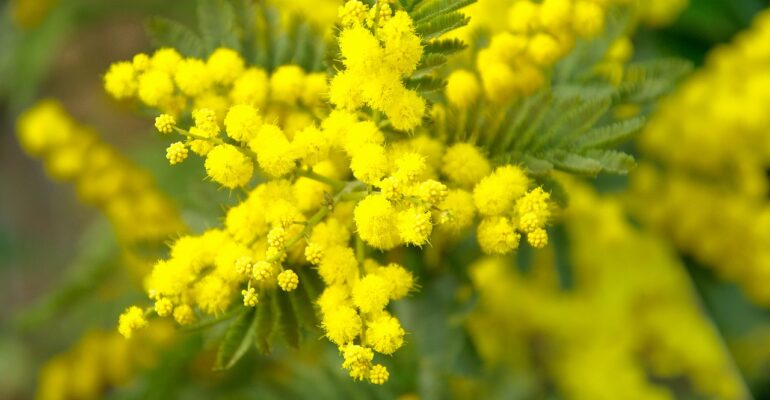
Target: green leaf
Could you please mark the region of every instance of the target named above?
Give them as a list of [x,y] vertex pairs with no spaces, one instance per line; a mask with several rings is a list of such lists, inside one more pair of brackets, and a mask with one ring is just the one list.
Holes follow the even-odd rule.
[[640,63],[632,64],[627,67],[623,83],[619,86],[619,92],[621,100],[626,102],[641,103],[654,101],[671,91],[681,79],[691,71],[692,67],[691,63],[687,61],[679,59],[664,59],[662,60],[656,60]]
[[450,13],[441,15],[416,25],[416,31],[423,41],[428,41],[439,37],[448,32],[466,25],[470,19],[461,13]]
[[636,164],[634,158],[630,155],[622,152],[611,150],[592,150],[586,153],[586,156],[590,157],[600,163],[603,170],[610,173],[619,174],[627,174]]
[[575,144],[578,149],[585,150],[592,148],[607,147],[616,145],[628,140],[636,133],[643,128],[647,121],[645,117],[641,116],[616,122],[612,124],[594,128],[579,138]]
[[254,339],[257,326],[256,311],[252,308],[245,308],[235,321],[232,322],[228,328],[218,350],[214,370],[225,370],[230,368],[235,365],[240,358],[244,355],[251,346]]
[[524,165],[528,168],[528,172],[533,175],[542,176],[547,174],[553,170],[554,166],[551,162],[544,160],[528,155],[524,155],[522,158]]
[[420,3],[410,14],[413,20],[418,24],[455,11],[474,3],[477,0],[428,0]]
[[282,292],[278,292],[275,294],[280,316],[279,320],[280,328],[283,337],[290,346],[294,348],[298,348],[300,343],[300,329],[297,315],[292,305],[290,298],[290,293]]
[[441,39],[433,40],[425,44],[423,50],[424,54],[436,54],[449,55],[463,50],[467,48],[467,44],[463,41],[459,39],[453,38],[451,39]]
[[153,44],[157,47],[169,47],[177,49],[184,56],[201,58],[205,56],[205,51],[203,42],[198,35],[188,28],[181,24],[175,21],[160,17],[152,17],[147,21],[146,30]]
[[431,76],[423,76],[421,77],[407,80],[405,83],[406,87],[410,89],[415,90],[421,93],[426,93],[438,91],[443,90],[446,84],[446,83],[443,79]]
[[257,348],[261,353],[266,354],[270,352],[272,336],[275,330],[277,309],[274,304],[274,293],[270,292],[264,292],[257,307],[256,318],[256,332],[255,343]]
[[[302,288],[299,288],[287,294],[289,298],[294,311],[299,318],[299,323],[306,329],[315,329],[319,323],[314,309],[313,301],[309,298],[307,290],[303,290]],[[301,286],[306,284],[302,279],[299,286]]]
[[586,176],[594,176],[601,172],[603,168],[602,164],[599,161],[573,153],[567,153],[562,151],[558,151],[554,154],[552,162],[556,168],[563,171]]
[[425,54],[420,61],[412,75],[413,78],[419,77],[428,74],[437,68],[441,66],[446,63],[447,59],[445,55],[439,54]]
[[238,23],[233,6],[230,2],[223,0],[199,0],[197,9],[199,26],[205,47],[209,54],[219,47],[227,47],[238,51],[242,50],[238,38]]
[[580,102],[578,99],[570,99],[558,105],[555,113],[556,119],[548,126],[548,130],[535,142],[534,149],[539,150],[550,144],[558,147],[568,142],[570,138],[575,138],[595,124],[607,111],[611,104],[610,98],[598,98]]

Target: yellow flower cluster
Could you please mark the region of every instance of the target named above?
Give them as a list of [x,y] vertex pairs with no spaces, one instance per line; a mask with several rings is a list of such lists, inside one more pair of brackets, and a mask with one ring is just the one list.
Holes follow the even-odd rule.
[[[165,153],[171,165],[185,161],[190,151],[205,158],[206,175],[223,188],[244,190],[246,198],[225,212],[224,226],[195,235],[181,236],[171,244],[169,258],[158,261],[144,284],[158,316],[174,318],[179,324],[190,324],[201,314],[217,316],[238,307],[268,307],[260,301],[298,289],[303,271],[314,267],[326,287],[317,301],[325,336],[339,347],[345,368],[353,379],[381,384],[388,380],[388,369],[374,361],[375,353],[391,355],[402,346],[405,332],[399,320],[386,310],[391,301],[403,298],[416,286],[411,272],[395,262],[383,262],[373,252],[393,250],[402,246],[427,246],[435,233],[456,237],[471,232],[477,214],[482,216],[477,235],[481,249],[493,255],[514,252],[523,233],[533,247],[544,247],[549,240],[545,230],[553,212],[549,194],[535,185],[518,165],[493,166],[477,147],[468,143],[444,144],[423,134],[407,137],[389,135],[395,131],[412,131],[420,126],[427,102],[416,92],[406,89],[402,81],[414,72],[423,50],[409,15],[383,3],[370,8],[353,0],[339,9],[344,26],[338,38],[344,67],[331,81],[329,102],[300,123],[282,121],[259,109],[263,104],[230,98],[232,103],[224,108],[198,107],[194,96],[185,99],[192,104],[191,120],[167,110],[156,118],[155,126],[163,136],[177,132],[185,139],[171,144]],[[303,73],[297,66],[280,66],[270,77],[271,101],[288,105],[286,110],[301,109]],[[211,78],[217,90],[241,91],[237,70],[251,69],[227,55],[230,77]],[[133,306],[121,318],[118,329],[127,337],[145,323],[143,310]],[[198,61],[202,75],[224,61],[221,48],[205,62]],[[185,89],[175,86],[175,96],[185,96]],[[382,112],[388,121],[379,121]]]
[[249,105],[263,110],[270,120],[287,121],[287,125],[293,126],[292,120],[301,123],[311,118],[307,111],[298,110],[298,106],[303,109],[314,109],[322,104],[327,91],[326,73],[307,73],[295,65],[280,66],[270,74],[260,68],[247,66],[240,54],[230,48],[218,48],[205,60],[189,57],[183,57],[173,48],[161,48],[151,55],[137,54],[132,61],[122,61],[113,64],[104,76],[104,89],[115,99],[137,99],[147,106],[157,109],[170,116],[177,117],[193,109],[205,108],[214,111],[217,121],[221,123],[230,107],[237,104]]
[[657,169],[650,164],[633,175],[634,189],[631,201],[635,211],[648,223],[670,236],[681,249],[715,270],[722,276],[739,283],[755,301],[764,305],[770,304],[770,297],[762,284],[770,274],[770,205],[767,199],[769,191],[766,172],[770,166],[770,147],[767,140],[770,118],[764,107],[770,100],[770,82],[766,74],[770,53],[764,44],[770,32],[770,12],[765,11],[758,16],[752,28],[736,37],[735,42],[712,51],[705,67],[660,106],[658,112],[640,138],[640,147],[645,154],[657,161],[662,168]]
[[[341,109],[352,111],[360,108],[365,105],[386,115],[394,129],[402,131],[411,131],[420,125],[426,106],[425,100],[416,92],[403,86],[402,79],[411,75],[417,66],[423,52],[420,38],[416,35],[411,18],[405,11],[398,11],[391,16],[390,6],[379,1],[373,10],[368,10],[364,4],[356,0],[352,0],[339,10],[345,26],[339,35],[339,44],[345,70],[337,73],[330,83],[329,94],[331,103]],[[382,26],[370,29],[366,27],[366,20],[363,16],[373,14],[380,18]]]
[[[503,259],[484,259],[471,267],[471,278],[480,295],[478,307],[471,316],[468,326],[482,358],[489,363],[508,370],[511,377],[531,374],[532,363],[538,363],[544,379],[550,382],[561,397],[576,399],[671,399],[685,397],[739,399],[748,397],[739,374],[712,324],[702,312],[696,293],[683,266],[658,237],[633,227],[627,220],[622,203],[616,199],[600,197],[586,186],[570,184],[571,203],[563,216],[567,237],[571,244],[572,288],[562,290],[555,274],[554,255],[542,252],[536,256],[533,266],[525,276]],[[536,385],[526,397],[539,398]]]
[[385,355],[391,355],[403,345],[405,332],[398,319],[389,314],[385,309],[389,301],[404,298],[414,286],[414,279],[411,273],[401,266],[393,263],[383,267],[370,258],[359,264],[352,249],[339,244],[333,244],[321,247],[323,255],[318,264],[319,272],[327,286],[317,301],[322,317],[322,326],[328,339],[339,346],[344,359],[342,366],[354,380],[368,379],[373,384],[383,384],[388,378],[387,368],[380,364],[372,364],[375,352]]
[[628,3],[628,0],[544,0],[540,2],[529,0],[515,0],[507,10],[507,30],[493,35],[488,47],[479,51],[476,61],[476,65],[486,97],[492,102],[501,103],[529,95],[545,85],[550,68],[573,49],[578,39],[591,39],[604,31],[607,11],[612,5],[620,3]]
[[54,179],[73,183],[81,200],[98,208],[109,218],[120,242],[126,245],[151,242],[158,243],[185,229],[182,220],[168,198],[159,192],[148,173],[120,155],[113,147],[101,141],[97,133],[73,120],[58,102],[45,99],[19,116],[17,124],[17,135],[22,148],[31,156],[42,159],[47,173]]
[[39,372],[36,399],[41,400],[92,399],[101,398],[110,390],[128,384],[137,370],[151,367],[156,364],[157,351],[168,344],[174,336],[174,332],[170,324],[154,322],[139,336],[130,341],[124,339],[115,331],[89,330],[77,344],[65,352],[55,355],[43,365]]

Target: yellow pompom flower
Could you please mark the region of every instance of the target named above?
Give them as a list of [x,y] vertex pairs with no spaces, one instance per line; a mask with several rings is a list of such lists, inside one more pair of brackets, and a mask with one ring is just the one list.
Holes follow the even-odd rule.
[[296,289],[299,283],[299,279],[297,275],[294,271],[290,270],[285,270],[279,274],[277,278],[279,287],[283,290],[288,292]]
[[343,345],[352,342],[361,333],[362,323],[360,316],[354,309],[348,306],[341,306],[329,310],[323,315],[322,322],[322,326],[329,340],[338,345]]
[[173,95],[174,89],[174,85],[169,74],[158,70],[151,70],[142,74],[139,79],[138,94],[140,100],[149,106],[156,107],[161,105]]
[[140,308],[135,306],[131,306],[122,313],[119,318],[118,329],[119,333],[127,339],[131,338],[134,332],[147,326],[148,323],[144,315],[144,311]]
[[348,370],[350,376],[355,380],[362,380],[369,376],[371,366],[371,362],[374,356],[373,352],[370,348],[350,343],[340,350],[342,350],[344,360],[342,365],[344,369]]
[[323,251],[323,247],[319,244],[315,242],[309,242],[305,248],[304,253],[306,259],[310,264],[315,265],[319,265],[323,257],[324,253]]
[[444,155],[443,160],[442,172],[451,181],[464,187],[471,187],[491,173],[491,167],[489,162],[479,150],[473,145],[466,143],[457,143],[448,149]]
[[171,133],[176,125],[176,121],[174,117],[168,114],[162,114],[155,118],[155,124],[154,124],[156,128],[160,133],[167,134]]
[[539,14],[540,24],[547,30],[552,32],[565,30],[570,21],[570,17],[572,12],[572,0],[545,0],[540,4]]
[[347,68],[359,71],[368,71],[380,69],[378,63],[383,59],[383,51],[377,39],[371,33],[371,32],[362,26],[357,25],[350,28],[343,29],[339,36],[338,40],[344,63]]
[[538,228],[533,231],[528,233],[527,236],[528,243],[535,248],[541,248],[545,247],[548,243],[548,236],[546,230],[541,228]]
[[358,0],[348,0],[344,5],[339,7],[338,16],[343,26],[348,27],[358,24],[363,24],[363,23],[367,16],[368,8],[365,4]]
[[424,175],[427,169],[425,157],[419,153],[413,152],[409,152],[400,156],[395,162],[397,170],[394,176],[398,179],[409,183],[413,182]]
[[377,385],[381,385],[387,382],[389,378],[389,374],[387,368],[380,364],[376,364],[371,367],[369,374],[369,381],[373,384]]
[[360,85],[360,80],[352,73],[348,71],[340,71],[332,79],[329,86],[329,99],[331,103],[341,109],[348,110],[354,110],[362,106],[364,102],[363,95]]
[[228,136],[235,140],[242,142],[247,142],[254,138],[257,134],[262,125],[262,118],[260,117],[256,108],[250,105],[243,104],[233,106],[229,109],[224,120],[225,129]]
[[279,177],[289,173],[296,168],[296,158],[294,149],[282,131],[278,126],[271,124],[264,124],[249,145],[257,154],[257,160],[261,168],[269,175],[275,177]]
[[561,49],[559,44],[555,38],[549,34],[545,33],[538,33],[531,38],[528,48],[528,53],[531,59],[538,65],[544,67],[550,66],[554,64],[560,56]]
[[170,164],[174,165],[178,164],[182,162],[187,158],[188,154],[188,150],[186,145],[182,142],[175,142],[168,146],[166,153],[166,157]]
[[178,306],[174,308],[173,316],[176,322],[181,325],[187,325],[192,324],[195,320],[195,316],[194,312],[190,306],[185,304]]
[[154,52],[150,60],[150,67],[153,69],[164,72],[171,75],[177,67],[182,58],[178,51],[172,48],[160,48]]
[[234,82],[243,72],[245,67],[245,63],[239,53],[231,49],[222,47],[215,50],[209,57],[206,63],[207,70],[209,75],[214,82],[226,84]]
[[431,215],[430,211],[420,207],[413,206],[399,212],[398,217],[397,225],[400,237],[405,243],[417,246],[421,246],[428,242],[428,239],[432,231]]
[[324,73],[312,73],[305,76],[303,91],[301,97],[302,102],[309,107],[313,107],[321,105],[323,101],[328,98],[328,88],[327,75]]
[[384,61],[401,76],[406,76],[412,73],[415,69],[422,55],[423,51],[420,37],[416,35],[412,21],[408,14],[404,11],[398,11],[377,32],[384,44]]
[[135,70],[139,72],[142,72],[150,68],[151,64],[151,60],[149,56],[144,53],[137,53],[132,59],[132,64]]
[[514,205],[514,201],[525,193],[529,185],[529,180],[525,173],[521,168],[511,165],[507,165],[498,168],[490,175],[486,177],[476,185],[473,192],[474,202],[480,214],[488,216],[493,216],[512,211]]
[[224,279],[217,275],[211,274],[206,276],[194,285],[192,293],[196,303],[201,310],[206,313],[212,315],[217,315],[226,311],[231,302],[233,292],[233,288]]
[[229,95],[234,104],[248,104],[255,107],[261,107],[265,105],[269,89],[268,77],[264,70],[257,68],[249,68],[238,78],[235,81]]
[[489,57],[491,62],[502,62],[510,64],[516,64],[522,53],[526,50],[529,40],[528,35],[518,34],[512,34],[508,32],[502,32],[494,35],[491,39],[488,49],[479,54],[480,57]]
[[253,286],[248,288],[249,289],[242,290],[243,302],[244,306],[251,307],[255,307],[258,303],[259,299],[258,298],[258,294]]
[[381,195],[370,195],[358,203],[354,212],[354,219],[356,224],[358,236],[368,244],[378,249],[385,250],[389,250],[401,244],[401,240],[399,234],[397,224],[397,212],[388,200]]
[[284,65],[277,68],[270,77],[270,92],[273,100],[286,104],[293,104],[297,102],[302,95],[304,87],[305,75],[301,67],[294,65]]
[[130,62],[118,62],[111,65],[104,77],[104,85],[106,92],[116,99],[123,99],[135,96],[138,86],[135,69]]
[[537,27],[539,18],[539,5],[529,0],[521,0],[516,2],[515,2],[508,12],[508,26],[513,32],[522,33],[529,33]]
[[373,272],[376,274],[383,277],[389,286],[389,296],[391,300],[397,300],[404,297],[414,288],[415,284],[413,275],[402,266],[395,263],[392,263],[384,267],[379,267]]
[[240,276],[245,277],[249,275],[253,271],[254,263],[252,257],[248,256],[242,256],[235,260],[234,266],[236,274]]
[[353,286],[352,295],[353,304],[363,313],[368,313],[382,311],[388,303],[390,298],[390,286],[386,280],[381,276],[374,274],[368,274],[360,280]]
[[322,259],[318,267],[318,273],[327,285],[343,284],[351,281],[356,275],[358,264],[353,250],[345,246],[333,246],[324,250]]
[[382,354],[391,355],[403,345],[403,340],[405,332],[398,319],[386,313],[383,313],[367,323],[366,336],[366,343],[376,351]]
[[159,298],[155,303],[154,308],[159,317],[164,317],[169,316],[172,314],[174,307],[172,302],[167,298]]
[[421,125],[422,118],[425,112],[426,105],[425,101],[417,92],[401,88],[390,102],[385,102],[384,111],[390,121],[393,128],[400,131],[410,132]]
[[327,140],[322,131],[313,125],[311,125],[295,133],[292,144],[296,154],[299,158],[307,164],[313,166],[327,158],[329,147]]
[[475,215],[475,210],[472,193],[459,189],[450,191],[443,202],[439,205],[439,209],[443,211],[443,218],[439,221],[443,230],[456,234],[470,226],[473,222]]
[[254,167],[251,159],[245,155],[234,146],[227,144],[222,144],[214,147],[206,156],[205,167],[208,175],[216,182],[220,184],[224,187],[232,189],[246,185],[251,179]]
[[257,281],[266,281],[270,280],[273,276],[275,268],[271,262],[262,260],[253,265],[252,274],[253,279]]
[[316,302],[322,314],[327,314],[339,307],[349,305],[349,295],[350,297],[349,288],[345,285],[334,285],[330,286],[327,286],[317,299]]
[[420,199],[431,206],[435,206],[444,201],[447,195],[447,187],[442,183],[433,179],[429,179],[420,183],[417,189],[417,194]]
[[605,14],[603,8],[595,2],[584,0],[577,0],[574,6],[574,10],[572,27],[575,32],[582,37],[587,38],[591,38],[601,33],[604,29]]
[[194,97],[199,95],[210,88],[211,82],[206,65],[202,60],[196,59],[188,58],[181,61],[174,72],[174,81],[181,92],[188,96]]
[[471,72],[464,70],[456,70],[450,74],[447,80],[447,85],[445,90],[445,94],[450,104],[460,109],[466,109],[476,101],[480,93],[480,87],[476,76]]
[[488,99],[497,103],[502,103],[511,99],[517,94],[517,76],[509,66],[501,62],[496,62],[486,65],[479,65],[479,68],[485,93]]
[[520,234],[516,232],[513,225],[509,219],[505,217],[492,217],[482,220],[477,229],[477,239],[481,248],[484,253],[492,255],[503,255],[509,253],[518,248],[520,238]]
[[373,185],[378,183],[387,172],[387,158],[385,148],[380,145],[372,143],[368,143],[355,150],[352,157],[350,168],[356,178],[365,183]]

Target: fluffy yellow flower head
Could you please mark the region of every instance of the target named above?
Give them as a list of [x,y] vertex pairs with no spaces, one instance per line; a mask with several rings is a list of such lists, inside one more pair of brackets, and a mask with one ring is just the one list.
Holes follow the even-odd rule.
[[480,214],[488,216],[493,216],[502,214],[513,210],[514,201],[525,193],[529,185],[529,180],[523,170],[516,166],[508,165],[499,167],[491,174],[480,181],[474,189],[473,195],[475,204]]
[[357,312],[352,307],[346,306],[342,306],[329,310],[324,315],[322,322],[322,326],[326,333],[327,338],[334,343],[338,345],[343,345],[351,342],[361,333],[362,325],[361,319]]
[[245,67],[245,63],[240,54],[233,50],[228,48],[218,48],[210,55],[206,63],[207,70],[209,75],[214,82],[223,83],[231,83],[243,73]]
[[242,142],[247,142],[254,138],[257,134],[262,125],[262,119],[258,113],[257,109],[250,105],[244,104],[232,106],[228,111],[224,121],[225,128],[227,135],[235,140]]
[[367,323],[366,336],[366,342],[377,352],[387,355],[391,355],[402,346],[405,332],[398,320],[387,313],[383,313]]
[[136,93],[138,86],[136,79],[135,70],[131,63],[127,62],[119,62],[111,65],[104,77],[104,82],[105,90],[116,99],[132,98]]
[[372,195],[367,197],[358,203],[355,209],[354,216],[358,235],[368,244],[376,248],[384,250],[388,250],[398,246],[401,242],[397,225],[398,216],[396,211],[389,201],[380,195]]
[[447,85],[445,90],[445,94],[450,104],[460,109],[465,109],[474,103],[477,99],[480,93],[480,87],[477,78],[472,72],[465,70],[457,70],[451,73],[447,80]]
[[470,187],[474,185],[491,172],[491,168],[490,164],[484,155],[474,146],[467,143],[457,143],[448,149],[444,155],[443,162],[442,173],[446,176],[453,182],[464,187]]
[[148,323],[141,308],[135,306],[131,306],[119,317],[118,332],[127,339],[132,337],[133,333],[147,326]]
[[227,188],[232,189],[246,185],[250,181],[253,171],[253,161],[234,146],[227,144],[222,144],[214,147],[206,156],[205,167],[208,175],[216,182]]
[[492,217],[482,220],[478,227],[477,234],[477,238],[482,251],[488,254],[495,255],[503,255],[509,253],[518,248],[520,238],[520,234],[515,231],[515,227],[507,217]]

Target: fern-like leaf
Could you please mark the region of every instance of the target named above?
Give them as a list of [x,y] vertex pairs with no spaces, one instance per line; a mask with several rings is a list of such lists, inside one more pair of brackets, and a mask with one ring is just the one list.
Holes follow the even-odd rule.
[[430,20],[434,18],[454,12],[475,2],[477,0],[427,0],[420,3],[410,14],[413,20],[418,24]]
[[456,13],[443,14],[429,20],[417,24],[415,28],[417,32],[421,37],[424,42],[438,38],[444,34],[461,27],[467,25],[470,19],[463,14],[455,12]]
[[449,55],[463,50],[467,48],[467,44],[461,40],[454,38],[450,39],[439,39],[431,41],[426,43],[423,50],[424,54],[436,54]]

